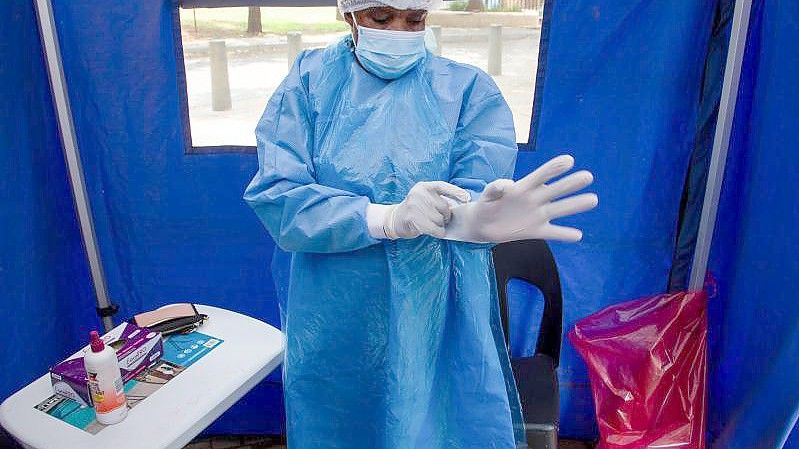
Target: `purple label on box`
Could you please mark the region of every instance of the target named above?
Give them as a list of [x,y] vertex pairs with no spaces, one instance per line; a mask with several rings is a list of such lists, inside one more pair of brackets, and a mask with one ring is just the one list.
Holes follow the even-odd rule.
[[[129,323],[123,323],[102,337],[105,343],[116,350],[123,381],[128,381],[147,368],[157,363],[163,352],[161,335],[146,328],[141,328]],[[87,380],[82,353],[87,350],[88,346],[76,356],[66,360],[51,368],[50,373],[54,391],[76,401],[83,406],[92,405],[86,384]]]

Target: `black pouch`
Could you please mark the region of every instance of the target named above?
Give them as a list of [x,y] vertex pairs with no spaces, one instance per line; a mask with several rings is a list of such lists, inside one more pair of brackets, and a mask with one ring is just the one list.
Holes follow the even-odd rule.
[[167,335],[177,333],[188,333],[196,329],[204,323],[208,316],[199,313],[194,305],[190,303],[179,303],[165,306],[155,310],[138,314],[129,320],[130,323]]

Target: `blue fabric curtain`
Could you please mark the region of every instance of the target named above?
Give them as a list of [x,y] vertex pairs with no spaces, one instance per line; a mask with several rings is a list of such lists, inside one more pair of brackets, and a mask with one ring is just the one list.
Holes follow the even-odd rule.
[[[279,315],[269,268],[273,244],[250,209],[241,200],[242,191],[258,166],[255,154],[186,155],[180,104],[175,41],[180,31],[174,28],[177,3],[170,0],[138,2],[83,0],[54,0],[54,8],[79,143],[111,298],[121,306],[117,321],[128,318],[133,313],[180,300],[224,307],[279,325]],[[211,427],[212,433],[281,433],[283,415],[279,373],[274,373]],[[50,223],[47,231],[58,227]]]
[[799,310],[796,306],[799,266],[795,252],[799,245],[799,209],[795,193],[799,180],[799,85],[799,55],[794,48],[799,39],[799,3],[791,0],[759,0],[754,3],[735,120],[711,260],[712,269],[718,278],[719,296],[711,306],[711,322],[716,324],[712,329],[710,359],[710,428],[712,447],[717,449],[760,448],[799,448],[796,423],[799,412]]
[[0,285],[3,289],[0,306],[0,401],[47,371],[48,365],[71,354],[87,339],[89,331],[101,325],[94,315],[94,298],[77,223],[56,124],[32,1],[21,0],[0,1],[0,99],[0,209]]
[[[704,65],[715,6],[714,2],[581,0],[563,1],[548,1],[548,36],[539,85],[536,118],[532,126],[536,151],[521,153],[516,175],[521,176],[554,155],[565,152],[575,155],[578,165],[592,169],[600,202],[598,210],[562,222],[579,226],[586,231],[583,242],[574,245],[552,244],[561,273],[564,292],[564,329],[570,329],[576,320],[615,302],[661,292],[666,289],[676,233],[682,187],[693,146]],[[585,366],[569,343],[564,340],[560,373],[561,387],[561,434],[573,437],[592,437],[595,433],[591,394]]]

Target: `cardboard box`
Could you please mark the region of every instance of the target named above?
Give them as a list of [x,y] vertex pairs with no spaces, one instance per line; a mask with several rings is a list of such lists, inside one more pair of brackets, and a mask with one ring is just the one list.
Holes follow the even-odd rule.
[[[116,350],[123,381],[127,382],[144,370],[156,364],[160,359],[163,353],[163,345],[160,333],[151,331],[146,328],[141,328],[129,323],[123,323],[118,326],[108,333],[102,336],[104,343]],[[85,406],[91,406],[92,402],[87,387],[87,378],[82,354],[89,350],[88,344],[76,355],[54,366],[49,370],[54,392],[70,398]]]

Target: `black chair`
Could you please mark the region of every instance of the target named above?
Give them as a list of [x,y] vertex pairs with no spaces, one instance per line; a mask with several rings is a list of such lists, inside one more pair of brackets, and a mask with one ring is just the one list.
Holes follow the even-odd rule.
[[529,449],[558,449],[559,411],[559,387],[557,375],[561,342],[562,322],[562,294],[557,267],[553,256],[546,242],[538,240],[526,240],[500,244],[493,248],[493,257],[497,280],[503,328],[507,346],[509,342],[509,318],[507,292],[507,284],[512,279],[523,280],[538,288],[543,294],[545,304],[537,339],[536,350],[534,356],[511,359],[512,368],[519,392]]

